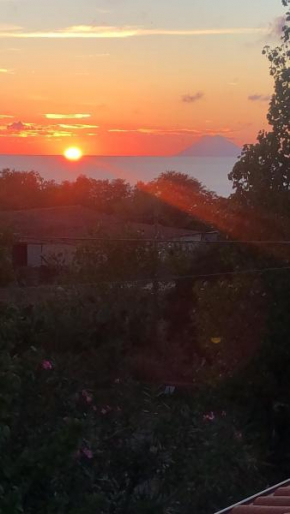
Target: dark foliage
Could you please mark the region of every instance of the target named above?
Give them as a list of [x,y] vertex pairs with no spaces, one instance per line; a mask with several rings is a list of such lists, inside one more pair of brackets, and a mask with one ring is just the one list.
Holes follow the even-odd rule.
[[74,182],[65,181],[59,184],[54,181],[46,181],[36,172],[17,172],[6,169],[0,172],[0,210],[21,210],[39,207],[48,207],[78,205],[84,206],[106,214],[112,214],[124,219],[152,224],[157,221],[162,224],[177,227],[203,229],[208,226],[196,209],[197,198],[199,204],[208,204],[215,196],[203,188],[197,180],[190,178],[185,174],[174,172],[163,173],[155,180],[149,184],[139,183],[133,187],[122,179],[108,180],[97,180],[80,175]]
[[[290,11],[288,11],[285,18],[285,23],[280,45],[273,49],[266,47],[263,53],[267,55],[270,63],[270,74],[274,78],[275,88],[269,107],[268,120],[271,127],[271,131],[260,131],[256,144],[245,145],[240,158],[229,177],[232,181],[235,192],[233,198],[245,206],[267,210],[277,214],[289,215],[290,195],[290,64],[290,48],[289,44],[290,28]],[[289,5],[288,0],[283,0],[283,5]]]

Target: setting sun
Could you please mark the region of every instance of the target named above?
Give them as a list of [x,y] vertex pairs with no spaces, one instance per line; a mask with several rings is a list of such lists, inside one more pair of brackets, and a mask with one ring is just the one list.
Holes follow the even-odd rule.
[[64,153],[65,158],[72,161],[76,161],[80,159],[82,156],[83,155],[81,149],[77,147],[71,147],[67,149],[66,149]]

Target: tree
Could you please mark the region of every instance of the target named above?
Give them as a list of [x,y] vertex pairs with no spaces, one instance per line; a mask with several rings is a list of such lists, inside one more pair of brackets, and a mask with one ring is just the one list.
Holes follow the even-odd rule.
[[204,209],[210,205],[215,197],[212,193],[205,188],[197,179],[191,177],[186,174],[174,171],[168,171],[161,174],[155,179],[147,184],[139,183],[138,188],[141,192],[147,196],[147,204],[153,217],[160,223],[165,225],[200,230],[207,230],[209,228],[204,215]]
[[[266,209],[271,209],[282,214],[290,215],[290,44],[290,9],[285,15],[285,24],[282,31],[281,44],[272,50],[269,46],[264,48],[263,54],[267,55],[270,65],[270,73],[276,83],[270,104],[267,118],[271,127],[269,131],[262,130],[258,135],[256,144],[245,145],[240,158],[229,175],[229,179],[233,182],[234,193],[233,197],[242,204],[251,207],[258,207]],[[290,5],[290,0],[282,0],[284,7]]]
[[31,208],[41,206],[41,193],[44,183],[44,181],[37,172],[32,171],[30,172],[17,172],[6,169],[0,172],[0,210],[12,209],[19,210],[25,208]]

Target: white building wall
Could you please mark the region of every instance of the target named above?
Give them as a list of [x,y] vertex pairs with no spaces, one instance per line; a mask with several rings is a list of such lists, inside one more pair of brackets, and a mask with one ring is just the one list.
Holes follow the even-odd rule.
[[30,267],[40,267],[41,265],[41,245],[39,244],[28,244],[27,247],[27,265]]
[[69,264],[72,262],[76,250],[76,246],[65,244],[55,244],[51,243],[39,244],[32,244],[28,243],[27,246],[27,265],[30,267],[39,267],[50,263]]

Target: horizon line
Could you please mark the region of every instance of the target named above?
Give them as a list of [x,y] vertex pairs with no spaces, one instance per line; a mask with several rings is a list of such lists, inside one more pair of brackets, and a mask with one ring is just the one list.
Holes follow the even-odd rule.
[[[0,158],[3,157],[58,157],[62,158],[67,162],[73,165],[80,163],[83,159],[88,158],[100,158],[98,157],[107,158],[145,158],[143,157],[158,158],[158,157],[167,158],[177,157],[188,158],[202,157],[209,158],[234,158],[236,157],[233,155],[182,155],[180,153],[165,155],[167,154],[160,154],[156,155],[148,154],[126,155],[121,155],[113,154],[115,155],[105,154],[84,154],[79,160],[75,161],[71,161],[62,154],[11,154],[13,153],[4,154],[0,153]],[[238,147],[239,150],[242,150],[242,147]]]

